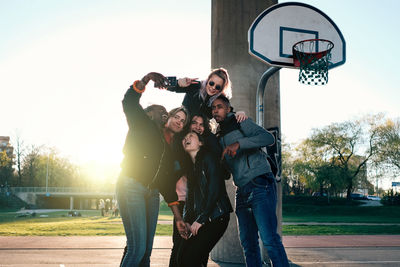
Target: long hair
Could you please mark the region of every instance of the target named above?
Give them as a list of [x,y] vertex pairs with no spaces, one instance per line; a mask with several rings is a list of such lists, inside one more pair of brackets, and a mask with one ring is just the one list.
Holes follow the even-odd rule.
[[191,123],[194,117],[198,117],[202,118],[203,121],[204,131],[203,135],[206,136],[210,134],[211,133],[210,120],[204,114],[200,113],[196,113],[192,115],[191,115],[190,119],[187,124],[184,131],[185,132],[185,136],[189,131],[190,133],[190,129]]
[[222,90],[215,95],[211,97],[208,101],[207,106],[211,106],[212,102],[221,94],[225,96],[229,99],[232,97],[231,81],[230,80],[229,75],[227,70],[223,68],[217,68],[219,69],[215,69],[211,72],[206,80],[202,82],[200,90],[200,96],[203,101],[205,101],[207,97],[206,87],[211,76],[215,75],[222,79],[224,81]]
[[186,108],[182,106],[181,107],[175,108],[169,111],[167,120],[168,122],[169,118],[173,117],[179,112],[183,112],[186,116],[185,121],[183,126],[184,128],[187,124],[189,120],[189,115],[190,115]]

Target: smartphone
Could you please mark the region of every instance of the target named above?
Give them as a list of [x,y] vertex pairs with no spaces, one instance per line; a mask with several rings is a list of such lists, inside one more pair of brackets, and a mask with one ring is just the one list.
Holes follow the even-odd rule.
[[170,76],[166,77],[168,81],[167,87],[172,87],[177,86],[177,80],[176,76]]

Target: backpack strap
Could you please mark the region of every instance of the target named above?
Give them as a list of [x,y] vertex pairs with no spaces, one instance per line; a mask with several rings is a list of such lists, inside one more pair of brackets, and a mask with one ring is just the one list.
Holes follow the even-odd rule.
[[[274,149],[268,149],[268,147],[267,147],[263,146],[265,147],[260,147],[260,149],[265,155],[269,164],[270,164],[271,170],[277,182],[280,182],[281,180],[280,174],[281,174],[279,167],[278,157],[279,155],[272,150]],[[246,137],[248,137],[241,128],[241,123],[237,123],[239,124],[239,131]],[[269,146],[270,148],[277,144],[277,136],[274,135],[275,139],[275,143]]]

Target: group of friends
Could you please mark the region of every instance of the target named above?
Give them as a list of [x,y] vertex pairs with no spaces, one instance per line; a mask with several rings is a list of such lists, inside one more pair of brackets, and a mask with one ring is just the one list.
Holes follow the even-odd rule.
[[[224,184],[232,175],[236,190],[236,200],[235,211],[238,223],[239,235],[247,266],[262,266],[259,243],[259,236],[274,266],[289,266],[287,256],[277,229],[276,205],[277,201],[276,182],[266,155],[261,148],[271,145],[275,142],[273,135],[255,123],[242,112],[234,113],[230,104],[231,92],[231,83],[227,70],[220,68],[212,71],[205,81],[189,78],[178,79],[177,85],[170,86],[167,78],[160,73],[152,72],[132,84],[125,94],[122,103],[129,128],[123,151],[124,155],[121,172],[117,185],[117,198],[127,240],[121,266],[150,266],[150,259],[159,211],[160,193],[174,214],[173,244],[169,266],[189,267],[206,266],[210,252],[226,231],[233,210]],[[162,105],[151,105],[143,109],[139,101],[149,81],[154,81],[154,87],[185,94],[182,106],[168,112]],[[211,130],[209,121],[213,117],[218,125],[215,135]]]

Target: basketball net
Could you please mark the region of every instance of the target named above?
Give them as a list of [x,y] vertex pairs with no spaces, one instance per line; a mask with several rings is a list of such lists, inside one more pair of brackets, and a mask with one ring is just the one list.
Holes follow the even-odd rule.
[[299,77],[299,82],[309,85],[323,85],[327,84],[328,80],[328,72],[330,63],[331,55],[331,51],[334,46],[332,42],[328,40],[318,39],[310,39],[301,41],[293,45],[294,66],[300,68]]

